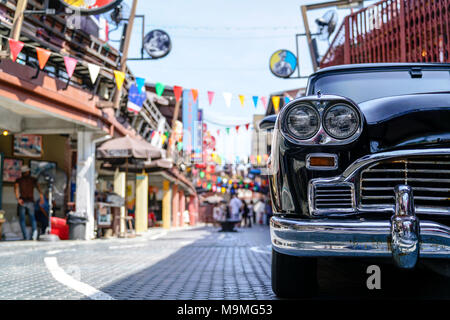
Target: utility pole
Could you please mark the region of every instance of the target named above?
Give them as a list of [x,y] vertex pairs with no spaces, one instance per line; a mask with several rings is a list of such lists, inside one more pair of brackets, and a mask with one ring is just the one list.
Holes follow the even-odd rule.
[[19,40],[23,22],[24,18],[24,10],[25,12],[27,6],[28,0],[18,0],[17,3],[14,18],[13,24],[11,29],[10,38],[15,40]]
[[[130,17],[128,21],[128,23],[124,40],[124,44],[123,49],[120,65],[120,71],[125,73],[126,71],[126,65],[128,58],[128,53],[131,39],[133,26],[136,14],[138,0],[133,0]],[[121,98],[122,94],[122,90],[116,90],[116,92],[114,98],[114,109],[118,110],[119,108]]]

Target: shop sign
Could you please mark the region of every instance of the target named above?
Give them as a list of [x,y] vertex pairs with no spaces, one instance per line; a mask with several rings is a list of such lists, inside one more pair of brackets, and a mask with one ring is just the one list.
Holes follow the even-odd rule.
[[97,15],[111,10],[119,5],[123,0],[59,0],[63,5],[71,9],[84,15]]
[[294,72],[297,67],[297,59],[295,55],[290,51],[282,49],[284,50],[279,50],[272,54],[269,64],[271,72],[277,77],[286,78],[290,77]]
[[151,31],[144,37],[143,48],[146,52],[151,58],[156,59],[162,58],[170,52],[171,48],[171,40],[169,36],[165,31],[157,29]]

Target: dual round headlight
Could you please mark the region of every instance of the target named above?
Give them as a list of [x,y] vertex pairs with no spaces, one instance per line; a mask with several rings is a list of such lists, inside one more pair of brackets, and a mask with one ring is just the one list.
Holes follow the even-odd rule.
[[[359,113],[354,107],[346,104],[336,104],[326,110],[322,117],[322,124],[324,129],[328,135],[335,139],[342,140],[348,139],[356,133],[360,127],[360,123],[361,121]],[[290,135],[299,140],[306,140],[312,138],[319,130],[321,126],[321,117],[318,111],[310,105],[302,104],[291,108],[286,115],[286,129]]]

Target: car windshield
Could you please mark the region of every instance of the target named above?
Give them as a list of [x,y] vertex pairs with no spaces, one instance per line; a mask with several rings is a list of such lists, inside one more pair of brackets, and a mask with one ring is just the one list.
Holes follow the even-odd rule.
[[319,90],[323,94],[329,94],[343,96],[351,99],[357,103],[369,100],[391,96],[420,93],[433,92],[446,92],[450,91],[450,72],[441,70],[434,71],[426,70],[422,71],[422,78],[412,78],[408,70],[400,71],[391,71],[385,72],[376,71],[356,73],[346,73],[325,75],[321,76],[311,84],[310,90],[308,90],[309,94],[316,94]]

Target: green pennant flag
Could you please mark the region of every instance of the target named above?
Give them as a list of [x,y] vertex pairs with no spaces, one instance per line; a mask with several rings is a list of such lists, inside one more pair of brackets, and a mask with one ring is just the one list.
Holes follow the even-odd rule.
[[226,128],[226,131],[228,135],[230,131],[230,128]]
[[155,85],[155,90],[158,96],[161,97],[164,91],[165,85],[159,82],[158,81]]

